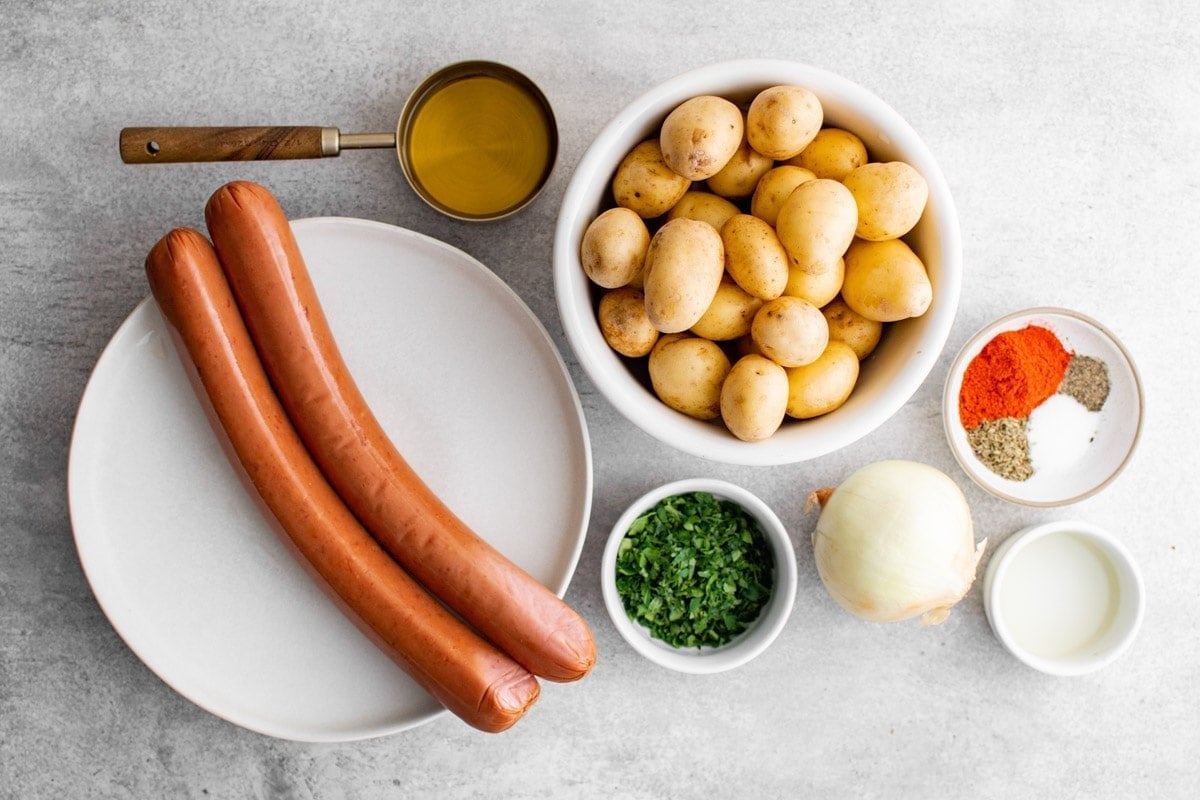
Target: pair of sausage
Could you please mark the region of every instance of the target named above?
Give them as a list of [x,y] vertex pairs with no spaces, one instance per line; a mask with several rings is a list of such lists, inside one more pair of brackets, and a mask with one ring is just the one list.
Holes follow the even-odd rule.
[[[337,352],[286,219],[270,194],[254,184],[236,183],[223,188],[211,200],[205,214],[221,259],[200,233],[184,229],[171,232],[155,246],[145,262],[150,285],[164,315],[185,345],[217,416],[247,474],[297,550],[349,610],[409,675],[465,722],[495,733],[513,725],[536,700],[540,690],[535,675],[567,681],[585,675],[594,661],[594,644],[585,622],[554,595],[472,533],[432,493],[401,458],[367,408]],[[491,640],[481,638],[426,592],[427,588]]]
[[312,457],[351,510],[405,569],[478,631],[534,674],[555,681],[573,681],[588,673],[595,659],[594,640],[585,621],[559,598],[469,529],[425,484],[396,449],[368,407],[340,355],[286,217],[272,194],[257,184],[236,181],[217,190],[206,207],[206,221],[222,265],[262,361],[283,404]]
[[587,624],[569,606],[467,527],[425,484],[394,447],[363,399],[338,350],[286,217],[274,197],[261,186],[240,181],[220,188],[209,201],[204,214],[215,247],[270,379],[314,460],[353,512],[397,561],[435,596],[534,674],[550,680],[575,680],[587,673],[595,660],[595,646]]

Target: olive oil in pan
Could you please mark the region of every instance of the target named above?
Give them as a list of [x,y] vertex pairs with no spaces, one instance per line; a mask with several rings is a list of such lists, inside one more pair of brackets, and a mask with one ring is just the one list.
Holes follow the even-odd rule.
[[476,75],[454,80],[428,93],[413,110],[403,153],[416,189],[435,205],[455,215],[471,218],[496,217],[520,206],[539,190],[553,164],[555,147],[554,124],[543,104],[522,86],[492,76]]

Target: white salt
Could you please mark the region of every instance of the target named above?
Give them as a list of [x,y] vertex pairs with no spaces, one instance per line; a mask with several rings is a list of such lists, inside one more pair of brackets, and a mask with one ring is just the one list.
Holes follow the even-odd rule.
[[1027,432],[1031,461],[1034,471],[1063,472],[1073,467],[1086,453],[1098,429],[1101,416],[1100,412],[1091,412],[1071,396],[1062,394],[1054,394],[1034,410],[1029,417]]

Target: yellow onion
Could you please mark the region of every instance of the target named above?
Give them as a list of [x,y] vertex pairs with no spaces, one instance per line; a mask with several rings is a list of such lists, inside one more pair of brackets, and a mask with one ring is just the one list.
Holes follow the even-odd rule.
[[931,466],[911,461],[881,461],[859,469],[835,489],[813,493],[823,508],[813,535],[814,556],[820,577],[830,594],[844,609],[861,618],[879,622],[899,621],[920,615],[922,624],[938,624],[946,619],[952,607],[965,596],[974,580],[976,569],[986,545],[986,539],[975,545],[969,507],[961,490],[948,476]]

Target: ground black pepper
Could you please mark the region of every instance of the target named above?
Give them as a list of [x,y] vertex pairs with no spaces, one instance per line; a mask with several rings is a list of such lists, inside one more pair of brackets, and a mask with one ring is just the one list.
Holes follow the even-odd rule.
[[1104,362],[1092,357],[1075,355],[1070,361],[1058,390],[1059,393],[1068,395],[1074,398],[1090,411],[1099,411],[1106,400],[1110,390],[1110,386],[1107,368]]

